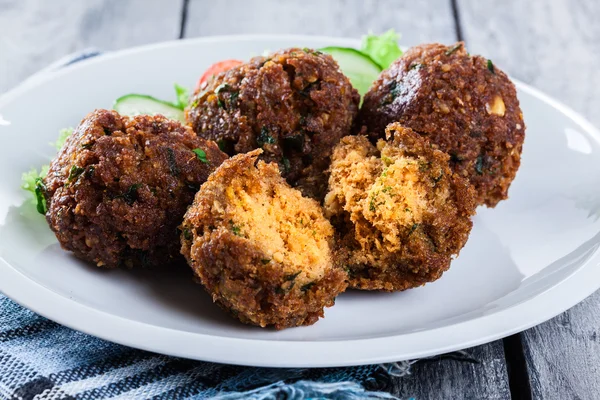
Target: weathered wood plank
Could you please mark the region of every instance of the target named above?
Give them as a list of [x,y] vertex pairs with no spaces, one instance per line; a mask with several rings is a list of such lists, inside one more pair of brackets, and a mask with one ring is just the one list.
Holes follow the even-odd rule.
[[[533,1],[507,0],[500,2],[483,2],[475,0],[461,0],[458,4],[464,37],[471,52],[484,54],[515,77],[527,82],[564,102],[583,114],[595,124],[600,126],[600,98],[597,94],[597,87],[600,82],[600,27],[596,21],[600,13],[600,4],[595,0],[579,0]],[[598,335],[599,325],[600,293],[597,292],[581,304],[558,317],[522,334],[527,367],[531,380],[533,399],[600,399],[600,341]]]
[[453,42],[456,38],[454,22],[449,0],[431,0],[424,3],[410,0],[368,0],[330,1],[312,0],[290,1],[268,0],[222,0],[209,3],[201,0],[190,0],[185,33],[185,37],[250,33],[306,34],[354,37],[360,37],[369,31],[382,32],[392,28],[402,33],[402,44],[409,46],[427,41]]
[[511,398],[510,391],[507,379],[502,341],[496,341],[488,345],[475,347],[459,353],[453,353],[439,357],[422,360],[412,365],[410,375],[394,380],[394,394],[403,399],[407,398],[439,400],[444,399],[473,399],[502,400]]
[[183,0],[130,0],[126,1],[108,0],[73,1],[67,0],[0,0],[0,93],[14,86],[28,76],[66,54],[92,46],[105,50],[116,49],[154,42],[178,38]]
[[[190,0],[184,37],[246,33],[301,34],[359,37],[371,30],[375,32],[382,32],[391,28],[402,33],[402,44],[408,46],[424,42],[437,41],[449,43],[457,40],[450,1],[445,0],[422,2],[403,0],[367,1],[357,0],[334,2],[315,0],[290,1],[264,0],[224,0],[209,4],[200,0]],[[431,399],[505,399],[510,397],[503,345],[500,340],[491,344],[467,350],[467,356],[462,359],[448,358],[421,361],[413,365],[411,376],[393,379],[393,393],[402,398]]]

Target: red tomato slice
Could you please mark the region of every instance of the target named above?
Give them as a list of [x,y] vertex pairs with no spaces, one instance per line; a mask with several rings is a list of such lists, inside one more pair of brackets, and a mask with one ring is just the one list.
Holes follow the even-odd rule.
[[243,62],[238,60],[230,59],[232,60],[227,60],[215,63],[208,68],[201,77],[198,81],[195,90],[196,91],[201,87],[203,83],[204,83],[213,76],[237,66],[243,64]]

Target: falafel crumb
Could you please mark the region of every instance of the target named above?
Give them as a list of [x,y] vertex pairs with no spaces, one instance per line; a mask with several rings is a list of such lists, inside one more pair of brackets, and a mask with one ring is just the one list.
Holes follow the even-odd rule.
[[323,309],[334,304],[336,296],[347,288],[346,273],[333,262],[332,249],[333,229],[316,201],[302,196],[299,191],[290,187],[281,176],[277,165],[257,160],[262,150],[257,150],[234,156],[217,169],[200,189],[193,204],[186,214],[182,228],[182,252],[202,284],[218,305],[242,322],[263,327],[273,326],[277,329],[314,323],[324,314]]
[[332,265],[329,243],[333,235],[333,229],[328,221],[324,218],[316,201],[303,197],[299,191],[290,187],[280,175],[277,165],[273,163],[268,164],[261,160],[256,162],[256,158],[263,150],[256,150],[248,154],[246,173],[233,177],[225,190],[225,198],[215,199],[211,212],[217,218],[227,222],[238,231],[237,235],[257,244],[264,253],[266,258],[282,264],[287,268],[286,273],[291,274],[300,273],[295,277],[296,284],[303,285],[322,278],[327,267]]
[[452,173],[448,164],[449,155],[433,149],[417,133],[396,123],[387,127],[388,141],[380,140],[375,148],[365,136],[346,136],[333,151],[329,189],[324,205],[326,215],[336,226],[339,233],[337,253],[338,261],[349,269],[350,287],[371,290],[403,290],[421,285],[438,278],[449,266],[452,256],[457,254],[466,242],[472,225],[470,218],[475,209],[475,192],[466,180]]

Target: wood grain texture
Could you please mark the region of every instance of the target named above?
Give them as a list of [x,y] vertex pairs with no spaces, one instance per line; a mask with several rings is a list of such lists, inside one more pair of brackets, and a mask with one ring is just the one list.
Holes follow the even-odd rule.
[[421,360],[412,365],[410,375],[394,380],[394,394],[402,399],[411,398],[419,400],[436,400],[475,399],[498,400],[510,399],[511,396],[506,373],[502,341],[497,341],[488,345],[475,347],[459,353],[453,353],[430,359]]
[[[89,0],[84,3],[65,0],[0,0],[0,92],[15,85],[25,77],[67,53],[90,46],[108,50],[175,38],[179,35],[181,0],[174,1],[162,0]],[[403,33],[402,44],[408,46],[429,41],[452,42],[456,40],[455,27],[449,0],[434,0],[426,2],[385,0],[377,1],[352,0],[335,2],[315,0],[290,1],[262,0],[223,0],[208,2],[200,0],[190,0],[185,31],[186,37],[243,33],[288,33],[359,37],[370,30],[381,32],[391,28]],[[392,392],[402,398],[429,399],[505,399],[510,397],[502,341],[466,350],[466,356],[450,355],[414,363],[410,376],[392,379]]]
[[60,0],[0,0],[0,93],[14,86],[31,74],[67,54],[91,46],[105,50],[111,50],[154,42],[178,38],[183,0],[90,0],[82,1]]
[[483,54],[493,59],[494,63],[513,76],[530,84],[555,97],[588,117],[596,126],[600,125],[600,97],[597,93],[597,89],[600,84],[600,74],[597,69],[600,62],[600,26],[597,19],[600,14],[600,3],[596,0],[558,0],[546,1],[542,0],[526,1],[513,0],[497,2],[470,0],[458,0],[463,33],[470,52]]
[[[469,50],[474,53],[481,53],[493,59],[494,63],[516,77],[544,91],[569,105],[592,121],[596,126],[600,126],[600,97],[597,93],[600,82],[600,26],[597,21],[600,14],[600,4],[597,0],[509,1],[495,2],[472,0],[461,0],[458,4],[463,33]],[[554,319],[527,331],[522,334],[528,372],[530,377],[533,399],[600,399],[600,342],[599,337],[600,291],[581,304]]]
[[[359,37],[370,31],[379,32],[392,28],[402,33],[401,44],[408,46],[430,41],[451,43],[457,40],[450,0],[436,0],[427,2],[386,0],[382,1],[327,1],[313,0],[291,1],[261,0],[223,0],[209,4],[200,0],[190,0],[187,15],[185,37],[247,33],[302,34]],[[465,357],[448,356],[431,360],[424,360],[413,365],[411,375],[392,379],[392,393],[402,398],[430,399],[506,399],[510,397],[503,345],[501,340],[490,344],[467,350]]]
[[208,3],[202,0],[190,0],[185,33],[185,37],[250,33],[303,34],[351,37],[359,37],[370,31],[378,33],[393,28],[402,34],[402,44],[409,46],[426,41],[439,41],[449,43],[456,39],[454,22],[449,0],[433,0],[421,2],[410,0],[356,0],[334,1],[310,0],[221,0]]

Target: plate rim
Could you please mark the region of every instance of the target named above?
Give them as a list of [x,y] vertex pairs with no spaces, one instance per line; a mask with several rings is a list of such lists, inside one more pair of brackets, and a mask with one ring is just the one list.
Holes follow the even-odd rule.
[[[29,278],[0,256],[0,292],[19,304],[45,317],[68,327],[102,339],[139,349],[185,358],[230,364],[265,367],[336,367],[400,361],[430,356],[487,343],[527,329],[548,320],[581,302],[600,287],[600,250],[598,247],[584,264],[562,281],[529,299],[492,313],[428,330],[371,338],[320,341],[316,340],[299,341],[240,338],[189,332],[158,326],[121,317],[72,300]],[[194,43],[229,42],[285,39],[292,40],[325,40],[350,46],[357,45],[357,39],[312,35],[226,35],[166,41],[110,52],[26,81],[0,96],[0,108],[22,94],[47,81],[89,65],[132,54],[168,47],[190,45]],[[529,85],[513,78],[516,87],[549,105],[570,119],[600,143],[600,132],[585,118],[564,104]],[[558,300],[568,297],[568,301]]]

